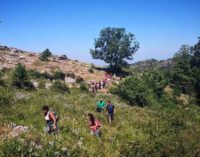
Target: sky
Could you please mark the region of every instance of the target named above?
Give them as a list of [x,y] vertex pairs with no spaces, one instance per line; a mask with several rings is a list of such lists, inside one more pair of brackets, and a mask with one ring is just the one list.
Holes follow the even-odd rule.
[[140,44],[140,48],[134,55],[131,63],[142,60],[155,58],[153,59],[163,60],[174,56],[172,55],[177,52],[181,45],[186,44],[192,45],[196,43],[197,39],[200,35],[200,0],[0,0],[0,45],[4,45],[18,48],[34,52],[42,52],[44,49],[49,48],[53,54],[61,55],[62,54],[66,54],[69,58],[91,63],[102,65],[105,63],[97,60],[93,60],[89,52],[94,48],[94,39],[98,38],[100,30],[106,27],[124,27],[127,32],[133,33]]

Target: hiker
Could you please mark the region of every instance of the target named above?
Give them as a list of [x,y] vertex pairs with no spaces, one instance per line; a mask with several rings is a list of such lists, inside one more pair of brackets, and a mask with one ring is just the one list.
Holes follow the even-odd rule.
[[95,84],[96,83],[92,82],[92,92],[95,96],[96,91]]
[[97,83],[95,83],[95,88],[97,92],[99,88],[99,84]]
[[100,121],[95,118],[93,114],[89,113],[88,112],[89,124],[90,130],[90,134],[95,136],[100,137],[100,129],[101,125]]
[[55,135],[58,131],[58,125],[57,127],[58,119],[59,119],[55,112],[49,110],[49,107],[46,105],[45,104],[42,108],[42,109],[44,113],[45,118],[47,125],[47,126],[46,130],[48,134],[53,134]]
[[100,99],[97,103],[97,106],[96,111],[102,113],[102,111],[104,110],[106,103],[105,105],[105,101],[102,100],[104,99]]
[[111,105],[111,101],[108,101],[106,108],[108,119],[109,123],[112,124],[112,121],[114,120],[115,108],[115,107],[112,103]]
[[104,82],[102,81],[100,82],[101,86],[101,89],[105,88],[104,87]]
[[106,79],[104,79],[103,82],[103,88],[107,87],[106,86]]
[[99,90],[103,89],[101,87],[101,81],[99,81],[98,85],[99,83]]

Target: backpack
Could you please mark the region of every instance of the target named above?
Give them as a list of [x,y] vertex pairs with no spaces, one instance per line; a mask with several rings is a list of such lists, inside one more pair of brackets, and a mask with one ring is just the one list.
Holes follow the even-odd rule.
[[56,112],[53,111],[53,113],[56,119],[56,123],[57,122],[59,121],[59,117]]

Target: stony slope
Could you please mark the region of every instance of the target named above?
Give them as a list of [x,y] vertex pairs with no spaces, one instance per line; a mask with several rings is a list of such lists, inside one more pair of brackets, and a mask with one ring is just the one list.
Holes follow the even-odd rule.
[[91,66],[91,64],[88,64],[84,63],[74,60],[67,59],[63,59],[59,56],[54,55],[48,62],[44,62],[39,60],[39,53],[35,53],[21,50],[20,49],[5,47],[7,46],[0,46],[0,68],[14,68],[17,63],[21,63],[25,65],[28,69],[33,69],[37,70],[41,72],[48,72],[50,73],[55,70],[58,69],[62,70],[65,73],[72,72],[76,74],[76,76],[81,76],[84,80],[89,81],[98,81],[103,79],[104,77],[104,73],[103,71],[95,70],[94,68],[94,73],[90,73],[88,70]]

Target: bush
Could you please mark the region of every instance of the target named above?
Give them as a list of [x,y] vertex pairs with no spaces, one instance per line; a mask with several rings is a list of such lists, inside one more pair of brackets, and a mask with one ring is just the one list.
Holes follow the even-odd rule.
[[82,77],[78,76],[77,75],[76,82],[76,83],[80,83],[84,81]]
[[55,81],[51,87],[52,90],[63,93],[68,92],[69,94],[70,90],[69,87],[64,83],[63,83],[60,81]]
[[91,64],[91,68],[95,68],[95,66],[92,62]]
[[42,76],[42,78],[46,79],[53,80],[53,76],[47,72],[45,72],[41,74]]
[[49,49],[44,50],[40,55],[39,58],[41,61],[48,61],[49,59],[48,58],[52,56],[52,54]]
[[28,76],[25,66],[24,66],[21,64],[17,64],[16,68],[15,69],[12,74],[11,82],[12,86],[19,88],[23,88],[32,89],[34,88],[33,84],[31,83],[28,77]]
[[87,86],[86,83],[82,82],[80,85],[80,90],[84,92],[88,92],[89,91]]
[[92,67],[87,70],[91,73],[94,73],[94,71]]
[[73,72],[70,72],[66,73],[67,78],[68,77],[75,78],[76,77],[74,73]]
[[2,107],[9,106],[13,100],[12,92],[9,90],[4,88],[0,88],[0,107]]
[[3,76],[4,76],[3,72],[1,70],[0,72],[0,86],[3,86],[4,84]]
[[58,70],[56,71],[55,71],[53,75],[53,79],[57,80],[61,79],[59,80],[65,80],[65,75],[62,71]]
[[149,99],[150,93],[150,91],[143,81],[139,79],[131,77],[130,77],[125,80],[125,81],[120,83],[117,89],[114,90],[117,94],[125,100],[129,102],[132,105],[145,106],[149,104],[150,103],[148,97]]
[[38,88],[41,89],[45,89],[46,87],[46,81],[44,80],[40,80],[38,83]]
[[29,78],[36,79],[43,77],[41,76],[43,75],[39,72],[35,70],[29,70],[27,71],[28,73]]

